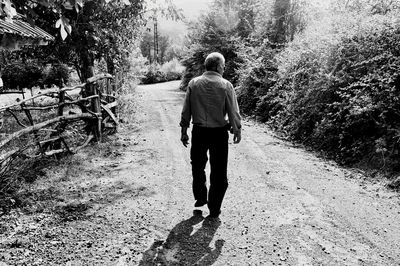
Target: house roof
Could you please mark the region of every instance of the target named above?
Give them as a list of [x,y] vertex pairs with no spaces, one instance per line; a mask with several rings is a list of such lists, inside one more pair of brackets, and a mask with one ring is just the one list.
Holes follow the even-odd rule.
[[31,25],[21,19],[21,15],[11,21],[7,21],[2,19],[0,19],[0,34],[10,34],[26,38],[37,40],[46,41],[50,41],[54,40],[54,37],[40,28],[36,26]]

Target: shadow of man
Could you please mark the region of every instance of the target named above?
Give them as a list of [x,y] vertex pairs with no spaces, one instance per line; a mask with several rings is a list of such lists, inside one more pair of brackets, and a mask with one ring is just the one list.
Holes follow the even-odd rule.
[[[210,244],[220,224],[220,219],[203,218],[201,211],[195,211],[192,217],[179,223],[172,229],[165,241],[159,240],[154,242],[150,248],[144,252],[142,259],[139,265],[143,266],[152,265],[211,265],[215,263],[221,253],[224,244],[224,240],[220,239],[215,242],[215,248],[208,247]],[[200,230],[194,231],[194,226],[202,222]]]

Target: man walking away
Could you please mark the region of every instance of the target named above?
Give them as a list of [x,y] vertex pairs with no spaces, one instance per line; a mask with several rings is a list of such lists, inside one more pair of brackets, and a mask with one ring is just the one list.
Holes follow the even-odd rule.
[[[227,175],[228,151],[228,129],[235,136],[233,138],[235,145],[241,141],[241,118],[235,92],[232,84],[222,77],[225,66],[225,59],[221,53],[210,53],[205,60],[205,71],[202,76],[192,79],[188,85],[180,122],[181,130],[181,141],[186,148],[189,143],[189,139],[187,132],[191,119],[193,124],[192,135],[192,144],[190,154],[191,159],[193,180],[192,187],[195,200],[195,207],[200,207],[207,204],[210,212],[210,217],[218,217],[223,199],[228,186]],[[209,191],[207,191],[206,180],[205,167],[208,160],[207,153],[209,151],[210,166],[211,170],[210,175],[210,184]]]

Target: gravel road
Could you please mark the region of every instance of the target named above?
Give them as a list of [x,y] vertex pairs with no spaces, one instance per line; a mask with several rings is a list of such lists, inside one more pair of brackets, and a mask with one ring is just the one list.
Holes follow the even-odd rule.
[[[385,190],[380,183],[374,184],[366,180],[360,172],[339,167],[334,163],[318,158],[311,153],[273,136],[267,128],[255,122],[246,120],[243,126],[242,141],[239,145],[230,144],[228,173],[229,185],[219,219],[209,219],[207,208],[194,210],[191,189],[191,172],[188,149],[180,143],[180,129],[178,125],[184,94],[178,88],[178,81],[153,85],[139,86],[133,94],[126,95],[132,109],[116,138],[114,145],[107,147],[110,151],[106,157],[89,157],[85,154],[75,155],[81,161],[63,172],[64,176],[50,174],[58,186],[73,187],[65,196],[80,202],[74,206],[85,210],[85,218],[60,220],[59,216],[42,213],[40,218],[29,216],[19,216],[18,224],[30,225],[28,229],[14,228],[14,233],[0,240],[0,265],[222,265],[400,265],[400,202],[398,194]],[[39,182],[40,188],[53,181],[46,179]]]
[[[223,205],[220,221],[211,221],[192,214],[192,204],[189,150],[180,144],[178,123],[184,94],[178,90],[178,84],[173,82],[148,86],[140,86],[137,90],[140,106],[138,114],[139,134],[147,140],[142,143],[145,154],[154,156],[146,161],[142,174],[146,177],[142,184],[155,192],[152,196],[135,203],[142,207],[151,227],[156,228],[142,259],[141,265],[196,265],[279,265],[400,265],[400,211],[399,198],[394,194],[386,191],[379,185],[364,182],[361,174],[340,168],[333,163],[319,159],[312,154],[276,138],[263,126],[251,121],[244,122],[243,141],[238,145],[230,144],[229,167],[229,186]],[[207,216],[207,209],[203,209],[203,217]]]

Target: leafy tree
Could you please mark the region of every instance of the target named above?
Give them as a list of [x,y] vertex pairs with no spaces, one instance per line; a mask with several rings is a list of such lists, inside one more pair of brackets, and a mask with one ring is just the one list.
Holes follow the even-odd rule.
[[237,34],[243,39],[247,38],[253,33],[255,26],[255,22],[256,12],[255,7],[256,1],[241,1],[243,2],[239,2],[238,11],[238,17],[240,18],[238,24],[236,28]]
[[[93,75],[94,61],[104,58],[107,64],[107,71],[112,74],[118,69],[126,72],[130,54],[138,45],[139,28],[144,24],[144,14],[147,8],[142,0],[43,0],[39,1],[21,0],[13,0],[14,10],[11,5],[3,5],[3,15],[8,19],[12,19],[16,9],[20,13],[26,14],[27,18],[55,36],[59,36],[54,43],[43,49],[38,49],[33,53],[41,58],[66,63],[75,67],[82,81]],[[166,7],[156,7],[148,11],[154,12],[161,10],[165,15],[176,16],[178,10],[170,0],[165,0]],[[11,3],[10,0],[5,0],[2,2]]]
[[299,1],[277,0],[261,7],[259,6],[266,1],[258,1],[252,4],[252,19],[257,23],[264,26],[260,28],[254,26],[250,34],[250,40],[246,43],[253,48],[241,51],[241,57],[244,58],[243,62],[237,70],[239,81],[237,85],[238,99],[242,112],[249,114],[255,114],[263,121],[270,119],[270,113],[280,109],[279,96],[270,93],[275,86],[278,79],[278,64],[275,58],[294,37],[296,33],[301,31],[304,25],[305,16],[303,13],[304,3]]
[[[142,39],[140,43],[140,48],[143,56],[147,58],[149,62],[155,62],[154,55],[154,34],[153,34],[149,32],[145,32],[142,36]],[[163,35],[159,35],[161,36],[158,36],[158,46],[159,52],[157,61],[162,64],[167,61],[167,52],[170,47],[170,42],[169,37]]]
[[152,54],[154,50],[154,38],[153,34],[147,31],[143,34],[142,35],[142,39],[140,43],[140,47],[142,55],[147,58],[148,61],[151,62],[153,61],[153,56]]
[[162,64],[166,62],[166,53],[168,49],[170,46],[170,40],[168,36],[161,35],[160,37],[159,35],[159,41],[158,39],[159,45],[159,62]]
[[[94,61],[104,58],[107,64],[107,71],[113,75],[116,69],[124,70],[126,62],[130,52],[137,46],[138,31],[142,24],[142,18],[144,9],[142,0],[137,0],[121,1],[114,0],[110,1],[85,1],[84,3],[79,1],[72,2],[66,1],[62,7],[61,14],[49,8],[56,4],[55,0],[52,5],[48,5],[36,4],[28,9],[35,15],[35,23],[50,33],[59,37],[52,43],[46,47],[42,47],[35,49],[29,48],[19,53],[25,57],[35,57],[44,59],[48,62],[61,62],[75,67],[82,81],[93,75],[93,71]],[[61,27],[65,27],[65,31],[55,28],[55,24]],[[23,9],[25,5],[20,5],[18,9]],[[74,3],[74,5],[67,5],[66,3]],[[27,3],[21,0],[21,4]]]
[[[187,54],[183,59],[183,64],[186,68],[182,83],[180,88],[185,89],[190,79],[201,74],[204,70],[203,64],[207,55],[212,52],[219,52],[223,54],[226,59],[225,77],[235,84],[239,80],[236,71],[243,61],[240,54],[246,45],[245,40],[249,35],[253,26],[253,11],[250,7],[254,7],[253,0],[240,1],[214,0],[213,6],[211,13],[201,16],[199,21],[192,24],[188,35]],[[241,12],[241,7],[244,7]]]
[[185,54],[185,47],[180,46],[182,45],[171,44],[171,46],[167,49],[165,57],[165,61],[168,62],[174,59],[182,60],[180,59],[182,59],[184,54]]

